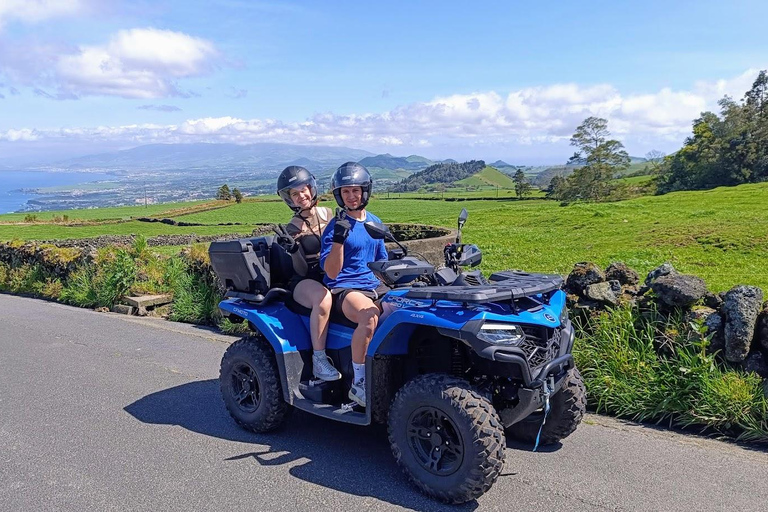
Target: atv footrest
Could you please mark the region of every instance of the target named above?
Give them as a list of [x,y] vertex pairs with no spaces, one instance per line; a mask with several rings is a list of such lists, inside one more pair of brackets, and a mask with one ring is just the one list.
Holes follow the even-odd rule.
[[322,403],[313,402],[307,399],[296,397],[293,403],[294,407],[322,417],[329,418],[338,421],[359,425],[369,425],[371,422],[370,416],[368,412],[358,407],[351,408],[347,405],[342,404],[341,406]]

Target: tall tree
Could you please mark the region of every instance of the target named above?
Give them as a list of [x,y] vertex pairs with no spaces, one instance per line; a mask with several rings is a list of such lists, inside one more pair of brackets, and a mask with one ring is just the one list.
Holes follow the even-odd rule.
[[234,188],[232,191],[232,196],[235,200],[237,204],[242,203],[243,198],[242,194],[238,188]]
[[607,120],[596,117],[589,117],[578,127],[570,140],[571,145],[578,148],[568,163],[583,164],[572,175],[567,178],[564,193],[564,200],[578,200],[595,201],[609,198],[613,187],[611,181],[617,172],[629,167],[630,159],[621,142],[608,138],[610,134],[607,125]]
[[556,175],[552,177],[546,190],[546,197],[551,199],[560,200],[564,199],[565,190],[566,186],[566,178],[560,175]]
[[216,197],[216,199],[220,200],[224,200],[228,201],[231,200],[232,196],[231,192],[227,184],[223,184],[218,190]]
[[522,199],[526,195],[530,194],[531,186],[522,169],[518,169],[514,175],[513,180],[515,183],[515,189],[518,199]]
[[660,172],[662,163],[666,154],[660,151],[656,150],[652,150],[645,154],[646,161],[648,162],[647,170],[649,167],[651,174],[657,174]]

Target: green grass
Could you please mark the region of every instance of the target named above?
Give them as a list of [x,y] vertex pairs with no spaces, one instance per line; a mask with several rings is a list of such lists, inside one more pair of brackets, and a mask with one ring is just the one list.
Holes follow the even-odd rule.
[[631,164],[627,169],[621,171],[621,175],[626,175],[648,170],[652,165],[648,162],[636,162]]
[[643,175],[641,176],[635,176],[623,178],[619,178],[614,181],[616,181],[628,184],[638,185],[639,184],[644,184],[649,182],[655,177],[651,175]]
[[455,182],[456,185],[461,186],[483,186],[498,187],[504,189],[514,189],[515,184],[513,180],[507,175],[490,166],[486,166],[484,169],[470,177]]
[[[666,318],[653,311],[640,314],[636,310],[627,307],[604,313],[579,326],[580,337],[574,348],[574,357],[589,391],[590,404],[598,411],[642,421],[653,421],[683,427],[705,427],[712,431],[750,441],[768,441],[768,401],[763,393],[761,379],[758,375],[726,368],[717,362],[716,356],[707,352],[708,339],[702,337],[700,327],[686,325],[679,315]],[[666,342],[663,350],[659,348],[658,340],[663,337]]]
[[196,226],[188,227],[170,226],[159,223],[148,223],[136,221],[131,221],[117,224],[109,224],[77,226],[71,226],[50,224],[16,225],[0,225],[0,240],[8,240],[16,238],[24,240],[40,240],[88,238],[103,235],[120,235],[141,234],[148,237],[164,234],[189,234],[208,235],[232,233],[247,233],[253,229],[249,226]]
[[[613,261],[623,261],[643,274],[667,260],[679,270],[703,277],[712,291],[726,290],[737,284],[752,284],[768,290],[768,268],[765,263],[768,242],[768,182],[697,192],[681,192],[659,196],[650,196],[615,203],[559,205],[551,200],[503,201],[485,200],[457,202],[404,199],[373,199],[368,209],[386,222],[408,222],[454,227],[461,208],[468,208],[469,220],[465,227],[465,241],[478,244],[484,251],[483,270],[487,272],[510,268],[567,274],[577,261],[592,261],[604,267]],[[53,225],[0,225],[0,239],[40,239],[89,237],[101,234],[141,234],[148,236],[170,233],[222,234],[249,231],[250,226],[173,227],[157,223],[129,222],[102,226],[69,227]],[[220,209],[185,215],[182,220],[209,224],[223,222],[239,222],[250,224],[288,221],[290,213],[282,202],[251,201]],[[113,217],[120,216],[120,209],[106,209]],[[167,212],[180,205],[162,205]],[[335,203],[322,203],[334,209]]]
[[[81,220],[89,221],[92,220],[115,220],[128,219],[135,217],[158,215],[176,208],[189,207],[209,201],[196,201],[192,202],[173,203],[149,205],[147,207],[141,206],[134,206],[82,209],[76,209],[55,211],[16,213],[0,215],[0,222],[23,222],[26,215],[32,214],[42,221],[53,219],[54,216],[68,215],[70,221]],[[5,239],[1,234],[0,239]]]

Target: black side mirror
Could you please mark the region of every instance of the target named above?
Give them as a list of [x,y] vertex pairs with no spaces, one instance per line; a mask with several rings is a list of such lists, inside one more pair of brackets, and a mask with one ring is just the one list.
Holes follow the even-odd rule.
[[364,226],[367,232],[371,237],[375,239],[388,240],[394,240],[394,238],[387,226],[381,223],[369,221],[364,223]]
[[468,213],[466,209],[467,208],[462,208],[462,210],[460,213],[458,220],[458,228],[461,229],[465,223],[468,217]]

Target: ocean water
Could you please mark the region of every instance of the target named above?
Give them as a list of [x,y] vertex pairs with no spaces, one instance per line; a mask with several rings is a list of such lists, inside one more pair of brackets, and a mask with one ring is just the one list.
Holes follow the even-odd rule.
[[0,214],[19,211],[25,206],[28,200],[36,197],[36,195],[19,192],[19,189],[74,185],[115,178],[107,174],[76,172],[23,171],[0,171]]

